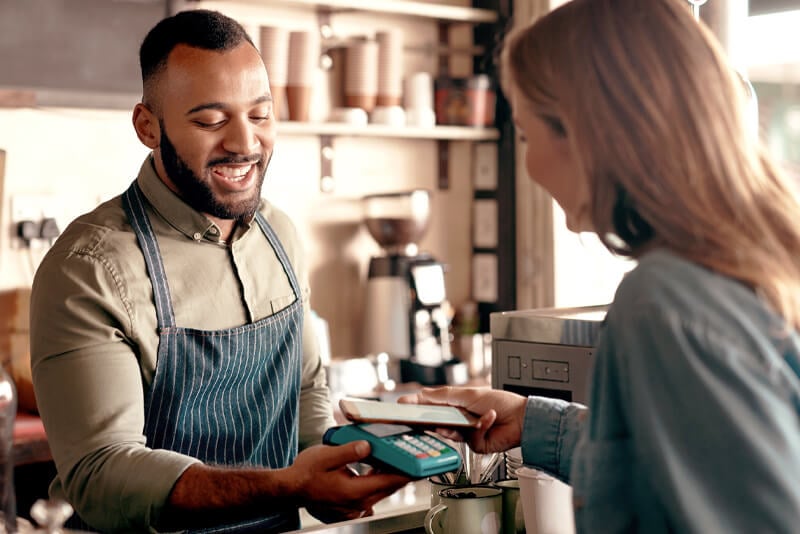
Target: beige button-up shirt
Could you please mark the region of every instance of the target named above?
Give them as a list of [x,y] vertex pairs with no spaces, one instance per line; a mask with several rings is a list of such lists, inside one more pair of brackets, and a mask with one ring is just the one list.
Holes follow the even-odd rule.
[[[44,258],[34,279],[31,306],[31,361],[36,397],[58,472],[50,494],[67,498],[86,521],[104,530],[141,530],[156,521],[176,480],[196,459],[174,452],[146,448],[144,434],[144,395],[155,374],[158,342],[157,323],[151,285],[142,255],[119,196],[72,222]],[[225,329],[256,321],[288,306],[295,298],[288,279],[274,251],[256,223],[240,226],[228,244],[221,241],[217,226],[183,202],[160,181],[149,157],[142,166],[137,181],[148,202],[147,211],[159,244],[178,326],[209,330]],[[309,311],[308,277],[296,231],[288,217],[264,200],[260,209],[282,242],[303,291],[304,320],[299,432],[300,448],[319,442],[326,428],[335,424]]]

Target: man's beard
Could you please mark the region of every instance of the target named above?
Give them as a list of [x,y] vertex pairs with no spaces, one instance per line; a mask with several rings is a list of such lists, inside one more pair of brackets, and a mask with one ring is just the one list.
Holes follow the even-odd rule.
[[268,166],[272,153],[264,163],[264,156],[260,154],[245,156],[219,158],[208,162],[207,168],[219,164],[231,164],[254,163],[259,174],[257,186],[254,190],[253,195],[246,199],[234,202],[226,202],[224,198],[217,197],[212,190],[210,180],[205,180],[194,173],[180,156],[166,134],[163,122],[161,122],[161,129],[160,152],[163,165],[168,178],[172,181],[177,188],[182,199],[193,208],[198,211],[220,219],[236,220],[242,222],[250,221],[258,208],[260,201],[260,195]]

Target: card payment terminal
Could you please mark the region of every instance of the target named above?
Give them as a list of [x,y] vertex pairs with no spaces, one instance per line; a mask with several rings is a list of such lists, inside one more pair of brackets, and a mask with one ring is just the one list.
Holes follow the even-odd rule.
[[323,444],[339,445],[359,440],[367,440],[372,446],[371,457],[379,463],[402,472],[414,478],[422,478],[458,469],[461,464],[461,459],[457,451],[442,441],[428,434],[404,425],[377,423],[357,423],[329,428],[324,434]]

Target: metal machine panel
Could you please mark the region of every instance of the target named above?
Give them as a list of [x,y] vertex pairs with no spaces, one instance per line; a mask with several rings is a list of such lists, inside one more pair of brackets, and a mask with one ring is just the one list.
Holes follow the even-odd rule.
[[492,388],[511,391],[525,395],[545,396],[584,404],[588,402],[589,379],[594,358],[594,348],[604,320],[607,306],[537,309],[495,313],[491,315],[492,353]]
[[546,396],[586,404],[588,391],[588,381],[593,360],[594,349],[590,347],[564,346],[537,343],[496,340],[493,344],[492,388],[512,391],[525,395]]

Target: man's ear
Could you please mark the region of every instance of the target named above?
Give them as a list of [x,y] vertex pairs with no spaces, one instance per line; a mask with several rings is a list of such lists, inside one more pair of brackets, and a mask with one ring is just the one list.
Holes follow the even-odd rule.
[[160,143],[161,134],[159,121],[148,107],[142,103],[137,103],[133,111],[132,120],[134,128],[138,137],[143,144],[151,149],[156,149]]

